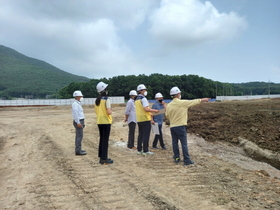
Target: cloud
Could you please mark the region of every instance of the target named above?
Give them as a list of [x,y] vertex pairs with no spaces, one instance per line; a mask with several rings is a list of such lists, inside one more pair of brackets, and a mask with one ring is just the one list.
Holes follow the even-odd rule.
[[156,9],[150,17],[151,25],[150,32],[156,39],[164,42],[165,44],[173,46],[182,46],[195,45],[201,43],[230,39],[238,35],[242,30],[246,28],[247,24],[246,20],[244,18],[233,12],[228,13],[219,13],[217,9],[207,0],[204,4],[197,0],[162,0],[160,7]]
[[147,14],[151,8],[157,0],[135,0],[131,1],[123,0],[114,1],[106,0],[107,1],[101,0],[85,0],[81,1],[75,0],[50,0],[46,2],[46,0],[27,0],[23,1],[9,0],[2,0],[3,2],[2,6],[8,5],[7,7],[15,11],[19,14],[25,16],[29,16],[40,20],[47,19],[56,20],[65,20],[73,22],[90,22],[105,18],[107,19],[114,20],[116,26],[129,29],[134,29],[141,24],[145,19]]
[[[86,76],[90,78],[112,77],[117,75],[162,73],[173,74],[187,74],[191,73],[209,75],[204,69],[208,69],[209,64],[204,68],[205,63],[211,63],[215,70],[222,60],[229,59],[226,63],[230,65],[230,60],[234,60],[232,66],[236,63],[234,59],[244,45],[239,45],[244,37],[237,42],[227,46],[227,50],[233,45],[239,51],[232,51],[232,56],[225,58],[224,53],[219,54],[223,46],[219,45],[215,50],[212,44],[206,45],[205,43],[215,43],[232,39],[239,35],[248,26],[245,18],[234,12],[223,13],[207,0],[204,4],[201,0],[134,0],[130,1],[124,0],[85,0],[81,1],[75,0],[27,0],[23,1],[15,0],[1,0],[0,15],[0,43],[16,50],[26,55],[43,60],[61,69],[74,74]],[[197,64],[198,59],[204,60],[204,64]],[[213,54],[211,61],[208,54]],[[250,25],[255,23],[251,20]],[[255,28],[250,26],[250,30]]]
[[104,77],[111,75],[126,74],[130,71],[134,71],[141,72],[142,66],[134,59],[130,49],[118,34],[120,30],[132,30],[144,21],[146,14],[154,1],[146,0],[137,0],[132,3],[123,0],[119,1],[92,1],[86,0],[82,3],[76,0],[58,1],[50,1],[46,4],[44,0],[29,0],[23,1],[4,1],[4,5],[0,11],[0,19],[5,20],[0,22],[0,30],[1,28],[0,40],[9,47],[16,49],[22,53],[48,62],[66,71],[91,78]]

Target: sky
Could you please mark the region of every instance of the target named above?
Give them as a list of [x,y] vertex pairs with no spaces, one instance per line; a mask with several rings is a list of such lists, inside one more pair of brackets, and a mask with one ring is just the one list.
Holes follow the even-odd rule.
[[146,0],[0,0],[0,44],[13,49],[30,57],[42,60],[67,72],[92,79],[109,78],[120,75],[132,75],[160,73],[166,75],[196,75],[215,81],[231,83],[242,83],[255,81],[280,83],[280,0]]

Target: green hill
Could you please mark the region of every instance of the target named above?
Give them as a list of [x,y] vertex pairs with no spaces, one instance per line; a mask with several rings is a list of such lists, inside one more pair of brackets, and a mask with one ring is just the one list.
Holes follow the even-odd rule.
[[57,68],[43,61],[36,59],[28,57],[10,48],[0,45],[0,98],[23,97],[33,95],[34,98],[43,98],[47,95],[52,95],[56,94],[61,88],[67,85],[72,82],[86,82],[90,80],[88,78],[71,74]]
[[280,85],[279,83],[275,83],[269,82],[270,83],[262,82],[250,82],[246,83],[237,83],[233,84],[234,86],[234,90],[240,95],[256,95],[280,94]]

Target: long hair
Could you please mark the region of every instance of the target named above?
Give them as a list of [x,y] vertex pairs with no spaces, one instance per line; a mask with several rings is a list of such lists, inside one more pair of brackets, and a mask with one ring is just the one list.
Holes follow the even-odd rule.
[[99,106],[100,104],[101,99],[102,97],[107,95],[105,90],[101,92],[98,96],[95,101],[95,105]]

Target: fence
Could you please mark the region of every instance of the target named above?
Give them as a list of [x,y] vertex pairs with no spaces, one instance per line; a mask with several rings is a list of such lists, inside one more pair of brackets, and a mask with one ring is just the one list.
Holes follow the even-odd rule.
[[257,99],[272,98],[280,98],[280,95],[272,94],[270,95],[254,95],[238,96],[216,96],[216,100],[222,100],[220,101],[227,100],[246,100]]
[[[40,106],[46,106],[50,105],[55,106],[66,105],[70,105],[74,102],[74,98],[70,99],[31,99],[11,100],[0,100],[0,106],[31,106],[35,105]],[[272,98],[280,98],[280,95],[276,95],[274,94],[272,95],[258,95],[238,96],[218,96],[217,95],[216,100],[222,100],[220,101],[227,100],[249,100],[253,99]],[[113,97],[109,97],[111,101],[112,104],[118,104],[125,103],[125,100],[123,96],[111,96]],[[96,98],[84,98],[84,100],[81,104],[87,105],[91,105],[95,104],[95,102]],[[154,100],[149,100],[150,103],[154,103],[156,101]],[[163,100],[168,103],[172,100]],[[210,100],[215,102],[215,99]]]
[[[31,106],[35,105],[40,106],[55,105],[53,106],[67,105],[71,105],[74,101],[76,99],[72,98],[74,99],[32,99],[12,100],[0,100],[0,106]],[[118,96],[116,97],[109,97],[112,104],[117,104],[124,103],[124,97]],[[91,105],[95,104],[95,102],[96,98],[84,98],[82,104],[87,105]]]

